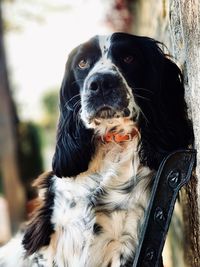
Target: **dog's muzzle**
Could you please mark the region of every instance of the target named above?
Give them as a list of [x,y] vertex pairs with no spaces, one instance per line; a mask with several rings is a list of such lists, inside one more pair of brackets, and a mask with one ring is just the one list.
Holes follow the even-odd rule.
[[129,117],[132,112],[131,108],[130,101],[133,101],[133,97],[130,93],[126,85],[118,74],[114,72],[109,72],[107,73],[96,73],[92,75],[86,79],[82,95],[82,113],[89,122],[93,120],[98,118],[107,119],[123,117]]

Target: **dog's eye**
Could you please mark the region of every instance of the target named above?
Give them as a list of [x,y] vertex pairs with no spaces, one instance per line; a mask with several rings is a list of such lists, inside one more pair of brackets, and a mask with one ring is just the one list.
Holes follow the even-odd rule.
[[80,69],[85,69],[89,67],[89,62],[85,59],[83,59],[79,61],[78,66]]
[[132,63],[134,59],[132,55],[127,55],[129,56],[125,56],[123,59],[124,62],[128,64]]

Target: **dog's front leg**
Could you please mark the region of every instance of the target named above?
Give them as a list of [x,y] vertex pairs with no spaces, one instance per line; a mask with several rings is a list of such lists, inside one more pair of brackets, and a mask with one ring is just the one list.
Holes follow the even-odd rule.
[[56,178],[54,186],[55,186],[55,191],[54,204],[51,222],[54,226],[54,233],[51,238],[50,249],[54,248],[52,252],[54,255],[54,261],[59,267],[66,266],[70,266],[85,267],[89,248],[93,235],[93,228],[95,221],[94,211],[90,201],[90,196],[97,183],[94,177],[90,178],[87,174],[82,174],[75,178],[61,178],[63,179]]

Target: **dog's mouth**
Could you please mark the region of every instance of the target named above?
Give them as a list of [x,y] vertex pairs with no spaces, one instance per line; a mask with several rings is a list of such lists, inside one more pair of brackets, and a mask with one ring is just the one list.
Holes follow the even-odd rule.
[[138,130],[137,124],[134,122],[130,116],[130,112],[127,107],[122,110],[117,110],[109,106],[105,106],[98,109],[91,120],[91,127],[95,129],[97,136],[101,136],[101,140],[105,143],[113,142],[118,143],[122,143],[133,140],[134,136],[138,136],[139,131]]
[[95,118],[98,119],[107,119],[112,118],[116,116],[117,116],[117,111],[112,108],[112,107],[105,106],[96,111],[93,117],[95,120]]
[[132,129],[137,126],[135,122],[134,122],[130,112],[128,108],[122,108],[122,110],[117,109],[111,106],[108,106],[104,105],[96,110],[91,116],[87,118],[87,124],[88,128],[92,128],[94,129],[96,134],[100,136],[104,136],[111,133],[118,133],[123,136],[124,135],[132,133]]
[[113,118],[126,117],[130,115],[130,112],[128,108],[125,108],[121,111],[117,110],[112,107],[108,106],[105,106],[103,107],[98,110],[97,111],[94,115],[93,117],[99,119],[97,118],[102,119],[109,119]]
[[99,123],[103,120],[107,120],[111,122],[113,120],[119,118],[124,118],[129,116],[130,114],[130,112],[128,108],[124,108],[123,110],[118,110],[110,106],[105,106],[104,104],[104,106],[98,109],[97,110],[89,119],[90,124],[91,123],[94,122],[98,124]]
[[81,118],[87,128],[94,129],[96,135],[103,136],[109,132],[116,132],[122,134],[131,133],[133,128],[137,126],[138,120],[138,111],[136,106],[131,105],[120,105],[116,103],[111,104],[105,103],[98,105],[92,105],[92,102],[89,106],[88,103],[83,101],[83,106],[88,107],[82,109],[81,114]]

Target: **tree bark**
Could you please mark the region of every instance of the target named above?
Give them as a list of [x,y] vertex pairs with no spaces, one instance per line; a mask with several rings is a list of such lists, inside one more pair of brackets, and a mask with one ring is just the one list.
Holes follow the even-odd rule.
[[183,210],[184,232],[184,256],[187,266],[194,267],[199,267],[200,265],[200,257],[199,236],[199,224],[197,198],[197,179],[194,175],[189,183],[182,191],[182,198],[181,196]]
[[[183,70],[185,84],[186,98],[189,109],[189,113],[192,119],[195,138],[195,147],[199,153],[200,149],[200,118],[199,114],[200,102],[200,51],[200,5],[198,0],[170,0],[170,23],[172,42],[174,51],[174,55],[178,60]],[[200,204],[199,200],[200,194],[200,185],[198,181],[200,178],[200,156],[197,152],[197,163],[196,172],[189,183],[182,192],[183,221],[184,223],[184,254],[187,266],[194,267],[200,267],[200,227],[199,223],[200,209]]]

